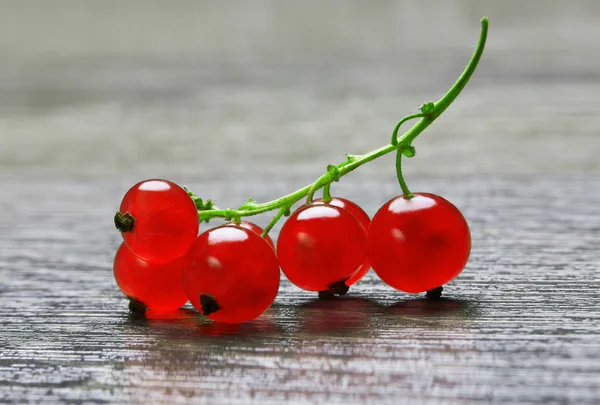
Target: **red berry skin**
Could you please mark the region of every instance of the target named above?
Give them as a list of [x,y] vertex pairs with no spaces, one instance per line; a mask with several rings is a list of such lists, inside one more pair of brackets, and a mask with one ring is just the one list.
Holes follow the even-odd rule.
[[[240,224],[236,224],[232,222],[225,224],[227,226],[239,226],[246,229],[250,230],[260,236],[262,234],[263,230],[262,228],[253,223],[245,221],[241,221]],[[272,248],[274,250],[275,250],[275,246],[272,240],[268,234],[264,239]]]
[[184,269],[183,284],[188,298],[194,307],[202,313],[206,312],[202,307],[200,295],[210,296],[217,302],[219,309],[207,315],[212,320],[225,323],[239,323],[249,321],[256,318],[265,312],[273,302],[278,292],[280,277],[279,265],[274,251],[265,240],[253,231],[237,226],[224,225],[209,230],[201,234],[188,252],[189,265]]
[[[353,202],[343,198],[333,197],[329,203],[324,203],[321,198],[313,201],[314,204],[330,204],[346,210],[355,216],[361,224],[367,233],[370,225],[370,219],[367,213],[359,206]],[[367,274],[371,267],[367,256],[362,266],[351,278],[344,283],[348,286],[351,286],[355,284],[363,278]]]
[[291,215],[282,228],[277,243],[277,250],[282,271],[292,283],[301,288],[310,291],[324,291],[334,284],[344,281],[353,276],[363,265],[366,255],[366,232],[356,217],[349,212],[336,206],[318,204],[302,206]]
[[124,240],[130,250],[144,260],[159,263],[166,263],[184,255],[198,235],[199,225],[197,210],[194,203],[185,190],[170,181],[164,180],[145,180],[132,187],[124,196],[120,208],[121,214],[130,213],[135,219],[133,231],[122,233]]
[[471,243],[469,227],[461,212],[452,204],[440,196],[426,193],[415,193],[413,198],[407,199],[401,196],[392,199],[382,206],[373,218],[368,233],[368,255],[373,269],[382,280],[393,288],[410,293],[424,292],[442,286],[457,277],[466,265],[470,253]]
[[113,270],[115,279],[119,287],[124,294],[141,302],[149,309],[159,312],[171,312],[183,306],[188,300],[181,282],[184,267],[188,264],[185,257],[181,257],[171,262],[158,264],[145,261],[134,255],[123,242],[115,255]]

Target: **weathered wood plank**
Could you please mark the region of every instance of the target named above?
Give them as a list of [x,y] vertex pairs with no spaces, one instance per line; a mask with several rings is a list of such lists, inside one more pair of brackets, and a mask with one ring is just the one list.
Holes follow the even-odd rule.
[[[0,198],[3,213],[0,240],[1,319],[0,400],[6,402],[82,403],[127,402],[178,403],[192,399],[208,403],[280,403],[285,400],[300,403],[469,403],[476,402],[567,403],[596,403],[600,387],[600,314],[597,301],[600,218],[597,214],[600,180],[597,176],[537,176],[523,180],[473,177],[458,185],[443,178],[419,178],[414,181],[452,199],[465,212],[473,231],[473,254],[465,272],[447,288],[446,300],[435,302],[391,291],[371,274],[344,299],[324,303],[284,282],[274,306],[260,320],[239,326],[224,326],[204,321],[192,311],[183,311],[174,319],[141,319],[127,314],[127,304],[112,279],[111,259],[119,238],[111,226],[110,215],[122,191],[113,179],[82,180],[62,178],[41,180],[27,175],[2,177],[5,192]],[[351,189],[351,179],[335,187],[342,194],[353,195],[372,213],[381,202],[371,197],[398,186],[374,179]],[[235,190],[241,194],[260,187],[261,180],[248,178]],[[187,182],[199,190],[214,187],[213,183]]]

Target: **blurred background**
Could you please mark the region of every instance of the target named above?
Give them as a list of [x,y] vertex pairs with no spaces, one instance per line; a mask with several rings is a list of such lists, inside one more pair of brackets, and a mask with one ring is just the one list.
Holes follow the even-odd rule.
[[[343,161],[343,153],[363,153],[386,143],[396,122],[424,102],[439,99],[463,70],[477,41],[481,16],[490,17],[490,37],[480,67],[459,99],[416,143],[418,158],[405,165],[408,173],[442,174],[566,172],[600,170],[598,102],[600,98],[600,3],[594,0],[484,1],[480,0],[430,1],[226,1],[135,1],[38,0],[0,2],[0,173],[55,173],[72,175],[153,177],[263,175],[280,171],[304,173],[312,180],[327,164]],[[365,166],[363,173],[394,176],[390,160]]]

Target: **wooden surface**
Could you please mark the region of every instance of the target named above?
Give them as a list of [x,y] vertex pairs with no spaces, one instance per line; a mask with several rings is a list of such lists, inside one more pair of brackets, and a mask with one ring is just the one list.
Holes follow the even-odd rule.
[[[535,403],[596,403],[600,390],[600,316],[598,310],[599,176],[545,176],[524,179],[472,178],[458,185],[440,178],[416,179],[432,190],[453,198],[469,220],[473,234],[473,254],[465,272],[447,288],[446,300],[434,302],[392,291],[371,274],[344,299],[324,303],[284,282],[277,300],[268,313],[256,321],[239,326],[225,326],[205,321],[189,310],[169,319],[140,319],[127,314],[127,303],[113,282],[110,263],[118,242],[107,210],[117,202],[115,181],[70,179],[35,181],[28,177],[2,179],[10,186],[0,201],[4,214],[0,248],[2,274],[0,400],[8,402],[79,403],[178,403],[193,399],[210,403],[367,403],[469,403],[477,401]],[[394,185],[375,182],[358,185],[366,195],[391,192]],[[364,198],[363,203],[371,212],[381,200]],[[248,179],[242,188],[260,184],[261,179]]]
[[[466,1],[438,2],[438,8],[406,2],[382,2],[366,8],[357,2],[277,6],[269,1],[254,7],[209,6],[198,2],[165,9],[158,3],[123,2],[109,11],[92,2],[63,1],[53,10],[38,2],[13,2],[0,17],[0,176],[0,403],[70,403],[345,404],[598,403],[600,394],[600,313],[598,304],[600,233],[599,99],[597,1],[496,2]],[[235,326],[210,323],[188,308],[172,316],[132,317],[112,277],[111,261],[120,241],[111,219],[125,190],[143,177],[167,177],[224,206],[237,206],[249,197],[264,202],[314,181],[328,163],[339,162],[342,152],[361,153],[385,144],[396,120],[424,101],[440,97],[468,60],[482,14],[490,16],[490,42],[479,71],[455,104],[415,144],[418,156],[404,163],[411,188],[441,194],[460,207],[472,229],[473,251],[465,272],[446,288],[444,300],[432,301],[390,290],[371,273],[344,298],[326,303],[284,281],[272,309],[256,321]],[[391,158],[368,164],[332,187],[333,193],[356,200],[373,216],[379,206],[399,192]],[[269,222],[269,215],[256,218],[261,226]],[[13,37],[11,28],[30,27]]]

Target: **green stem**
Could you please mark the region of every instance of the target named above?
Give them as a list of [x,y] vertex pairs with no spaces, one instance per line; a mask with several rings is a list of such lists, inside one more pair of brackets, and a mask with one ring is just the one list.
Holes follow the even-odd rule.
[[332,199],[331,195],[330,194],[330,184],[326,184],[323,188],[323,196],[322,201],[326,203],[329,203]]
[[286,212],[289,208],[287,207],[281,207],[277,214],[276,214],[272,220],[268,225],[263,231],[261,234],[261,237],[265,238],[273,227]]
[[410,199],[414,197],[412,193],[409,189],[406,183],[402,174],[401,161],[403,156],[402,152],[399,148],[396,153],[396,167],[397,177],[404,196],[406,199]]
[[315,192],[319,189],[324,185],[326,184],[330,184],[330,176],[329,172],[324,174],[315,181],[310,187],[307,192],[307,196],[306,201],[307,204],[312,204]]
[[423,113],[419,113],[415,114],[409,115],[400,120],[394,129],[392,135],[391,142],[389,142],[393,145],[397,145],[398,144],[398,140],[397,138],[399,129],[403,123],[408,121],[412,119],[421,118],[425,116]]
[[[487,38],[488,26],[488,20],[485,16],[481,21],[481,32],[477,46],[467,66],[459,78],[443,97],[426,110],[422,108],[422,113],[409,115],[401,120],[395,129],[393,139],[397,140],[397,144],[388,144],[363,155],[355,156],[336,166],[333,178],[331,170],[321,176],[313,183],[282,197],[263,203],[244,206],[237,210],[231,209],[221,210],[217,209],[199,210],[198,215],[200,220],[207,221],[213,218],[232,218],[256,215],[276,209],[280,210],[263,233],[265,236],[285,212],[305,196],[310,203],[315,192],[320,188],[328,185],[363,165],[391,152],[401,150],[412,145],[413,140],[427,128],[435,119],[439,117],[458,96],[467,84],[481,59]],[[398,138],[397,132],[400,125],[410,119],[422,117],[414,126]],[[398,176],[402,186],[401,176]],[[408,189],[403,189],[406,195]]]

